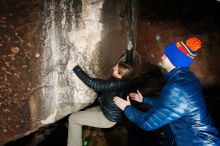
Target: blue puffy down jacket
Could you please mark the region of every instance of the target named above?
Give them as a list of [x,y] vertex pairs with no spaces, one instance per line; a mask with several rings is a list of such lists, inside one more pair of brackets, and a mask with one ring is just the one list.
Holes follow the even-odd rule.
[[170,72],[165,75],[167,83],[162,90],[159,98],[144,98],[144,103],[149,105],[152,107],[146,112],[141,112],[137,110],[137,109],[130,105],[125,108],[124,112],[127,118],[141,128],[148,131],[154,130],[159,128],[167,124],[169,124],[172,130],[174,137],[175,144],[178,146],[220,146],[220,140],[217,129],[213,125],[210,115],[207,111],[203,95],[202,94],[201,87],[199,82],[192,72],[187,68],[176,68]]

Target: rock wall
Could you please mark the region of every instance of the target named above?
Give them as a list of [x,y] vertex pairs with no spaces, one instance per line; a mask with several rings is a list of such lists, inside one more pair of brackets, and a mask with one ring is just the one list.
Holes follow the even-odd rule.
[[220,20],[219,13],[220,3],[214,0],[203,1],[197,0],[192,1],[188,0],[187,1],[181,0],[174,0],[169,2],[160,0],[150,1],[146,1],[142,0],[140,7],[140,16],[138,19],[138,34],[137,49],[139,53],[146,61],[154,64],[158,64],[162,55],[164,49],[169,43],[177,41],[183,41],[190,37],[194,36],[199,37],[202,41],[202,49],[199,51],[194,63],[193,63],[191,67],[192,71],[196,74],[199,79],[204,87],[210,87],[219,85],[220,81],[220,64],[217,62],[220,62],[220,58],[219,56],[220,52],[219,48],[220,42]]
[[128,31],[133,33],[134,29],[129,30],[128,24],[135,25],[136,20],[127,17],[134,17],[129,13],[132,1],[120,0],[122,1],[112,0],[46,0],[42,1],[40,0],[30,1],[22,0],[18,1],[14,0],[1,0],[0,5],[0,66],[1,64],[0,74],[0,144],[4,144],[8,141],[19,138],[32,132],[43,126],[54,122],[62,118],[75,111],[77,111],[93,103],[96,97],[96,93],[83,84],[72,72],[66,71],[66,65],[69,59],[79,64],[90,76],[94,77],[107,78],[111,73],[111,66],[116,63],[126,47]]

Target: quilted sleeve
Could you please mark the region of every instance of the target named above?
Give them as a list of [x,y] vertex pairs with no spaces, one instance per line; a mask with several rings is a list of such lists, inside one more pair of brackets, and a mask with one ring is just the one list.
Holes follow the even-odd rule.
[[154,130],[159,128],[176,120],[182,117],[186,113],[187,105],[186,99],[185,96],[186,96],[183,90],[175,84],[174,85],[170,85],[165,87],[161,94],[160,99],[155,105],[146,112],[141,112],[132,106],[127,106],[124,111],[126,117],[131,121],[141,128],[148,131]]

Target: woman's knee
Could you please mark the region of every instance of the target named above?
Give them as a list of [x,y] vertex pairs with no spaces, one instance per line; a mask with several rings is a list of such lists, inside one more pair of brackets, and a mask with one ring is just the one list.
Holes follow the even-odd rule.
[[69,123],[78,123],[78,121],[77,118],[78,120],[77,116],[78,118],[77,113],[72,113],[69,117],[68,119]]
[[102,128],[112,128],[115,124],[116,126],[116,122],[109,122],[104,124],[106,125]]

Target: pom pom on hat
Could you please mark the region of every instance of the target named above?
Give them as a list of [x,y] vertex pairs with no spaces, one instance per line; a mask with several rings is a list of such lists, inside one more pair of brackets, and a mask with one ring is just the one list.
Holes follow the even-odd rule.
[[196,53],[201,47],[201,43],[200,39],[196,38],[197,37],[194,37],[187,39],[185,43],[181,41],[182,42],[175,42],[170,44],[165,48],[164,52],[165,54],[169,59],[174,66],[179,67],[189,67],[192,63],[194,60],[195,55],[196,57]]
[[193,38],[190,38],[186,40],[186,44],[192,51],[196,51],[200,49],[201,47],[201,40],[195,37],[191,37]]

